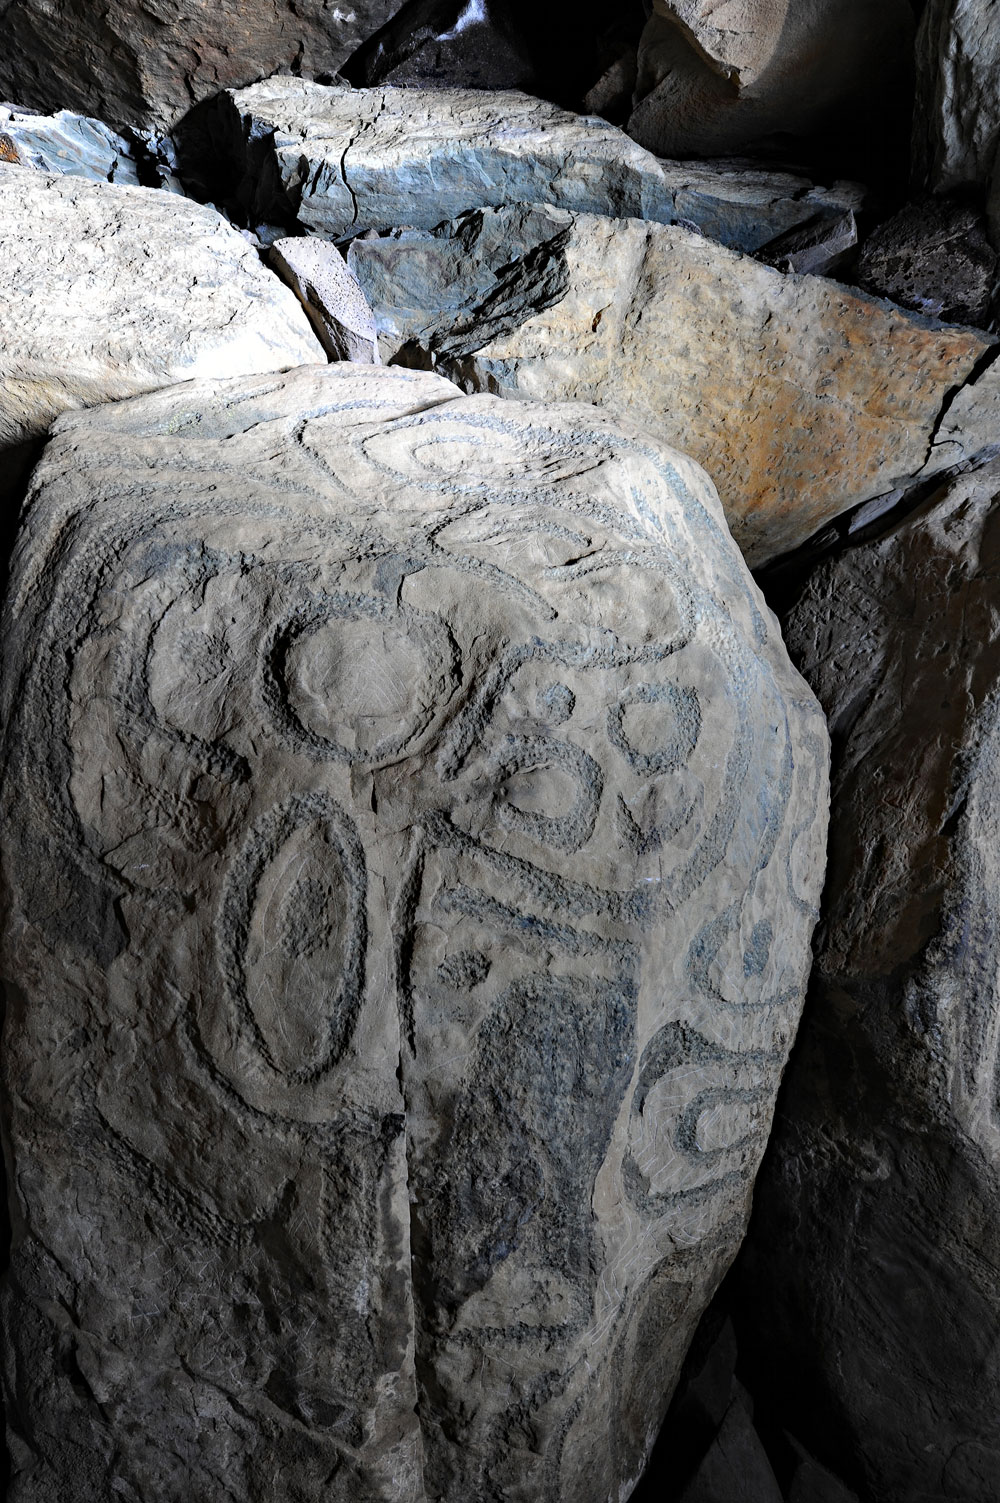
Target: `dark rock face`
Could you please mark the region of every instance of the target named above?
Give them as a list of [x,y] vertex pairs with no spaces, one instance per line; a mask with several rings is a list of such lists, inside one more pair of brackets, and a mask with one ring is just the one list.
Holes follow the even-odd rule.
[[308,76],[334,73],[366,37],[392,15],[398,0],[352,0],[351,5],[335,6],[328,0],[179,0],[101,0],[10,0],[0,11],[0,97],[45,110],[72,109],[96,117],[119,129],[129,125],[169,128],[194,105],[224,88],[248,83],[277,70],[292,69]]
[[987,237],[985,218],[974,209],[942,198],[913,203],[877,228],[866,240],[858,260],[857,280],[865,290],[909,308],[952,323],[983,324],[988,317],[997,278],[998,258]]
[[383,27],[362,45],[341,71],[357,87],[384,84],[522,90],[573,107],[631,43],[633,58],[645,17],[641,0],[624,0],[611,16],[602,0],[548,0],[543,6],[528,0],[410,0]]
[[579,404],[556,407],[465,397],[435,375],[348,364],[224,382],[198,382],[62,418],[39,469],[14,568],[4,639],[3,827],[6,1131],[16,1216],[4,1372],[15,1466],[12,1503],[329,1501],[333,1503],[598,1503],[627,1495],[641,1471],[695,1326],[744,1233],[752,1184],[804,990],[825,845],[827,742],[818,706],[793,668],[730,537],[710,481],[685,458]]
[[918,31],[916,47],[916,92],[913,139],[914,178],[919,186],[938,192],[965,186],[984,188],[995,173],[1000,133],[1000,99],[996,85],[1000,56],[1000,13],[991,0],[927,0]]
[[729,0],[722,6],[710,0],[656,0],[639,46],[635,106],[628,123],[628,132],[649,149],[665,156],[717,156],[735,152],[783,156],[805,152],[810,159],[860,154],[868,172],[882,170],[900,121],[906,119],[912,20],[907,0]]
[[761,1388],[769,1390],[788,1423],[832,1465],[852,1464],[860,1493],[879,1503],[945,1498],[980,1503],[998,1497],[1000,1381],[1000,1118],[997,1094],[1000,944],[996,922],[1000,842],[998,682],[1000,678],[995,584],[1000,553],[1000,465],[995,461],[952,482],[897,532],[819,567],[786,624],[790,649],[827,711],[835,750],[829,878],[809,1004],[783,1093],[744,1256],[745,1314],[757,1344]]

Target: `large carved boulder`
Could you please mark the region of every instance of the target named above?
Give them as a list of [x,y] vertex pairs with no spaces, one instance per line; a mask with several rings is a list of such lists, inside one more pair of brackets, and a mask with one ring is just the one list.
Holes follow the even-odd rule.
[[128,396],[192,378],[252,374],[325,361],[325,354],[298,299],[261,262],[256,250],[215,210],[157,190],[97,183],[17,166],[0,166],[0,223],[5,237],[0,279],[4,297],[3,341],[0,350],[0,451],[43,433],[58,412]]
[[757,1197],[746,1275],[763,1379],[785,1417],[869,1497],[893,1503],[943,1499],[979,1503],[996,1498],[1000,1461],[996,1419],[1000,1404],[1000,1117],[997,1103],[1000,949],[997,930],[1000,842],[1000,667],[996,582],[1000,543],[1000,462],[954,479],[902,528],[819,567],[786,624],[789,646],[827,711],[835,750],[829,880],[810,999]]
[[115,126],[171,127],[195,104],[229,86],[238,87],[273,72],[293,67],[306,75],[334,73],[364,39],[382,25],[399,6],[399,0],[354,0],[348,5],[332,5],[329,0],[165,0],[102,0],[98,5],[89,0],[7,0],[0,8],[0,96],[44,110],[68,108],[95,116]]
[[627,1496],[641,1469],[694,1326],[739,1242],[804,988],[825,851],[826,728],[728,534],[712,486],[694,464],[584,406],[531,407],[460,394],[434,375],[343,365],[264,379],[191,384],[60,419],[36,475],[15,565],[5,630],[3,780],[4,972],[11,985],[5,1040],[15,1241],[5,1295],[15,1502],[296,1498],[599,1503]]

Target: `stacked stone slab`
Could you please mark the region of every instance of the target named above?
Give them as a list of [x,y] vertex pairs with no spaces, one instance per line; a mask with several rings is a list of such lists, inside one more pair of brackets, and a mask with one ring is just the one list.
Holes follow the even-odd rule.
[[632,1490],[697,1319],[738,1245],[803,992],[823,865],[827,752],[824,725],[728,535],[713,488],[695,465],[586,406],[529,407],[461,395],[435,375],[342,365],[273,377],[187,385],[59,419],[34,480],[5,620],[3,783],[4,973],[11,986],[5,1049],[16,1238],[5,1296],[15,1503],[107,1497],[376,1500],[602,1503]]
[[945,460],[931,445],[943,411],[997,341],[979,330],[944,326],[821,277],[785,275],[680,227],[539,209],[470,214],[431,233],[411,232],[352,244],[348,259],[376,313],[384,358],[431,365],[470,391],[488,391],[519,398],[591,401],[678,446],[704,466],[718,487],[729,525],[753,568],[805,542],[824,522]]
[[226,166],[225,183],[244,174],[242,204],[251,222],[291,216],[307,231],[336,239],[404,225],[427,229],[468,209],[537,202],[580,212],[694,224],[723,243],[751,252],[798,223],[859,207],[864,191],[847,182],[821,189],[790,173],[756,171],[730,163],[662,162],[608,122],[580,116],[520,92],[385,87],[351,90],[278,76],[222,97],[212,125],[214,151]]

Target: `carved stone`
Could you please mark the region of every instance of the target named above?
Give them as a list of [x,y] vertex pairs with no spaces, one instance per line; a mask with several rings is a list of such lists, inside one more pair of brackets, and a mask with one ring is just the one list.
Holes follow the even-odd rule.
[[488,397],[464,398],[434,375],[343,365],[266,379],[192,384],[60,419],[36,475],[5,620],[3,783],[4,972],[11,985],[5,1043],[15,1234],[6,1306],[15,1503],[299,1498],[597,1503],[627,1496],[643,1464],[696,1321],[738,1245],[803,991],[824,855],[827,742],[823,722],[726,530],[712,486],[691,462],[584,406],[526,408]]
[[44,433],[54,416],[67,409],[111,401],[195,377],[237,376],[325,361],[324,352],[298,299],[260,261],[256,251],[215,210],[157,190],[91,182],[23,167],[0,165],[0,226],[5,240],[0,282],[3,293],[3,338],[0,344],[0,450]]

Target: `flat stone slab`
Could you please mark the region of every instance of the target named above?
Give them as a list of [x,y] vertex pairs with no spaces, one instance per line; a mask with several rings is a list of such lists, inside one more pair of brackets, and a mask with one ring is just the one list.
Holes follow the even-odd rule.
[[711,483],[690,461],[584,405],[533,407],[460,394],[435,375],[342,365],[218,383],[198,382],[59,419],[33,481],[3,633],[3,974],[11,984],[5,1038],[15,1242],[4,1298],[16,1503],[120,1497],[371,1500],[601,1503],[626,1494],[644,1464],[693,1329],[739,1243],[804,990],[824,863],[827,747],[824,724],[727,532]]
[[252,220],[268,220],[275,212],[273,196],[278,185],[303,228],[332,238],[407,225],[428,229],[468,209],[515,203],[548,203],[573,211],[693,223],[721,242],[752,252],[798,222],[860,206],[864,190],[847,182],[820,189],[791,174],[758,172],[726,164],[660,162],[618,128],[596,117],[582,117],[518,91],[397,88],[348,89],[323,86],[293,77],[275,77],[225,96],[218,139],[236,174],[245,171],[244,197]]
[[[997,341],[976,329],[942,325],[821,277],[783,274],[680,227],[517,206],[463,217],[431,234],[417,231],[353,243],[348,259],[376,314],[383,359],[430,364],[465,388],[544,400],[587,400],[640,425],[701,463],[717,485],[729,525],[753,568],[803,543],[826,521],[914,476],[927,464],[942,411]],[[976,443],[979,429],[957,396],[950,422]],[[936,446],[932,465],[945,464],[954,444]]]
[[129,396],[188,379],[259,373],[324,361],[325,355],[297,298],[261,262],[255,250],[214,210],[153,189],[100,184],[14,166],[0,166],[0,224],[4,229],[4,255],[0,273],[4,306],[4,337],[0,355],[0,450],[43,433],[58,412]]

